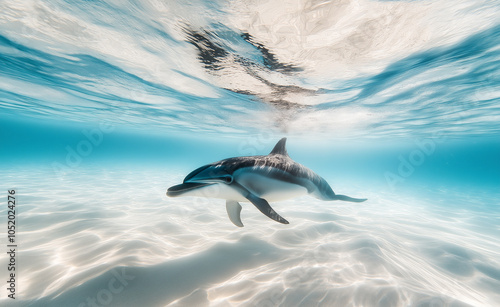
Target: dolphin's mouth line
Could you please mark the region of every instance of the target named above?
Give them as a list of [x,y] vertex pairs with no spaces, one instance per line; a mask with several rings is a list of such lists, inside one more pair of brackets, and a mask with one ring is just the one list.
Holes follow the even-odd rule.
[[211,182],[207,183],[208,182],[186,182],[188,183],[184,183],[170,187],[167,191],[167,196],[172,197],[180,196],[185,193],[192,190],[203,187],[215,184],[216,183]]

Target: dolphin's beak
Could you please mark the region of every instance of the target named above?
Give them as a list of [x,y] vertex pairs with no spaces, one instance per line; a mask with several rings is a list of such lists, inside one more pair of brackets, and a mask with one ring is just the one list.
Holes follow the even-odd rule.
[[197,182],[187,182],[182,184],[181,184],[170,187],[167,191],[167,196],[171,197],[175,197],[180,196],[185,193],[194,189],[200,188],[206,186],[214,184],[215,183]]

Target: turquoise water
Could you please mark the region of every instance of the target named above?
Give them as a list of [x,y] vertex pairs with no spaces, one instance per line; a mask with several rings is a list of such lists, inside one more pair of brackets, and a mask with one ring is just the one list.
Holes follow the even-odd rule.
[[[0,192],[5,205],[0,206],[1,244],[6,251],[7,190],[17,190],[17,289],[15,302],[2,290],[0,298],[1,306],[483,306],[498,306],[500,281],[500,8],[494,1],[356,1],[313,2],[173,1],[5,1],[0,4]],[[195,197],[169,198],[164,193],[197,167],[229,157],[267,154],[281,137],[286,137],[289,156],[326,179],[336,193],[368,199],[365,203],[327,202],[306,196],[270,204],[291,223],[283,226],[267,218],[249,203],[242,203],[244,228],[237,228],[229,221],[222,200]],[[0,252],[2,288],[7,289],[7,253]]]

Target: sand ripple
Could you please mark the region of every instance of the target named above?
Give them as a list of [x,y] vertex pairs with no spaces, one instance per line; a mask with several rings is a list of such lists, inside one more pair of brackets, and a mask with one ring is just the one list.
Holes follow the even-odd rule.
[[[286,306],[491,306],[500,301],[500,254],[498,197],[484,192],[475,198],[449,190],[426,191],[425,197],[392,193],[379,189],[348,185],[335,188],[346,193],[359,191],[370,200],[363,204],[318,201],[308,197],[273,204],[274,208],[290,221],[290,225],[281,225],[268,219],[249,204],[243,204],[242,218],[246,226],[241,229],[234,227],[227,218],[223,201],[194,198],[167,199],[165,195],[166,188],[182,179],[182,174],[169,175],[168,170],[109,170],[87,168],[71,176],[59,178],[48,170],[25,170],[20,173],[32,175],[21,177],[7,174],[9,184],[18,187],[19,199],[20,251],[19,256],[19,297],[23,306],[92,306],[91,302],[99,306]],[[3,299],[0,304],[9,306],[10,302]],[[3,253],[0,259],[4,264],[7,259]]]

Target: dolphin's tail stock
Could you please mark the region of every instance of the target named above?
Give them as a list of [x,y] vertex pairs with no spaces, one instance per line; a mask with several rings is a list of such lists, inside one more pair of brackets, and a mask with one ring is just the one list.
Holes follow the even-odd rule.
[[334,200],[339,200],[353,202],[363,202],[367,200],[366,198],[361,199],[359,198],[353,198],[345,195],[335,194],[335,196],[331,199]]
[[316,187],[311,194],[313,196],[319,199],[327,201],[339,200],[343,201],[356,202],[363,202],[367,200],[366,198],[354,198],[344,195],[339,194],[335,194],[335,193],[330,186],[326,181],[326,180],[319,176],[317,176],[316,181]]

